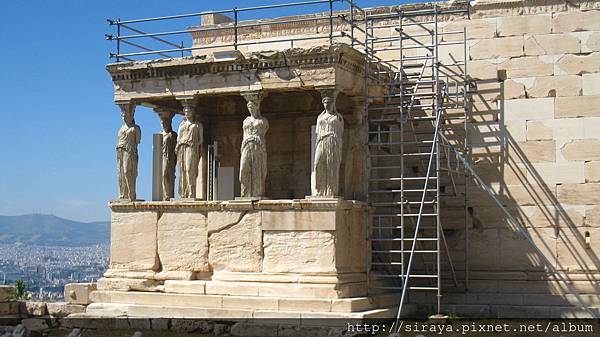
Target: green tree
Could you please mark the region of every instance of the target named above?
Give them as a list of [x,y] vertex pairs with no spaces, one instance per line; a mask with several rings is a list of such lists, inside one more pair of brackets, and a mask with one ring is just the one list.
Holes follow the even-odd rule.
[[22,280],[20,279],[15,281],[15,291],[12,296],[13,301],[14,300],[27,300],[29,297],[29,292],[28,294],[26,283]]

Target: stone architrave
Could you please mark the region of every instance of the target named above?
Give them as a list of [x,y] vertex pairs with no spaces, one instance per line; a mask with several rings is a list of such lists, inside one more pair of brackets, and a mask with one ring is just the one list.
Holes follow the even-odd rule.
[[324,106],[324,111],[317,117],[316,134],[316,146],[313,173],[312,195],[318,197],[336,197],[339,190],[339,176],[343,147],[344,118],[336,110],[335,105],[337,92],[331,88],[326,90],[321,90],[322,102]]
[[267,161],[266,136],[269,126],[267,119],[260,114],[260,104],[261,98],[259,93],[250,93],[243,95],[247,102],[247,107],[250,114],[243,122],[243,138],[241,146],[240,169],[239,177],[241,189],[241,197],[244,198],[260,197],[264,196],[265,188],[265,181],[267,173]]
[[195,199],[196,195],[196,182],[198,175],[198,167],[200,156],[201,146],[203,142],[203,125],[197,121],[197,117],[194,110],[197,101],[190,99],[182,100],[184,115],[184,119],[179,127],[177,144],[175,149],[180,173],[179,186],[179,193],[181,198],[190,198]]
[[134,116],[135,106],[133,103],[118,103],[124,123],[118,133],[118,141],[116,146],[118,178],[119,182],[119,199],[136,200],[136,182],[138,166],[138,152],[137,147],[141,140],[141,130],[139,126],[135,124]]
[[175,149],[177,145],[177,133],[172,130],[172,123],[173,113],[161,113],[160,117],[162,129],[161,133],[162,139],[162,146],[161,150],[162,156],[162,200],[169,200],[174,198],[175,172],[177,161],[177,157],[175,153]]

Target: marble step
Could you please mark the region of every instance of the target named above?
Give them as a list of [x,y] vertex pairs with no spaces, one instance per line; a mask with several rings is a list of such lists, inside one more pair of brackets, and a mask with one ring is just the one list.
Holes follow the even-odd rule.
[[[285,318],[290,319],[359,319],[391,318],[395,317],[397,310],[396,306],[378,309],[374,309],[357,312],[330,312],[308,311],[284,311],[261,309],[206,308],[193,306],[187,306],[181,305],[177,306],[155,305],[126,304],[114,303],[93,303],[88,306],[86,313],[69,315],[69,319],[98,318],[116,318],[120,317],[141,318],[177,318],[210,319],[229,320],[266,319],[270,318],[279,319]],[[402,311],[408,316],[416,313],[417,306],[413,305],[407,305]],[[346,322],[340,321],[340,323],[346,324]]]
[[219,309],[244,309],[299,312],[358,312],[380,308],[384,308],[397,303],[400,297],[396,294],[382,294],[369,297],[361,297],[334,299],[314,299],[244,296],[212,295],[164,293],[125,291],[96,291],[91,293],[91,300],[97,304],[120,304],[143,305],[154,305],[158,303],[165,306],[178,306]]

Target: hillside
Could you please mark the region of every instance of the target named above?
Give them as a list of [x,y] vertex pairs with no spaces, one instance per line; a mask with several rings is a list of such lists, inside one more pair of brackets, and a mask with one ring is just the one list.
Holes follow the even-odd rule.
[[0,243],[4,243],[8,244],[17,243],[32,245],[61,246],[87,246],[102,243],[108,243],[110,235],[110,227],[109,222],[93,222],[89,223],[79,222],[61,218],[53,215],[37,214],[26,214],[28,215],[10,216],[0,216]]

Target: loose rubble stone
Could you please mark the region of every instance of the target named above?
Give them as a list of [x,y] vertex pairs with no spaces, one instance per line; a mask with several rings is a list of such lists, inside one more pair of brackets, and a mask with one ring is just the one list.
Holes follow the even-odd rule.
[[74,328],[69,334],[67,337],[82,337],[82,334],[80,329],[78,328]]
[[16,326],[12,334],[12,337],[26,337],[28,336],[28,332],[26,329],[23,324],[20,324]]
[[16,290],[14,286],[2,285],[0,285],[0,301],[8,301],[15,291]]
[[57,302],[53,303],[47,303],[47,309],[50,316],[57,317],[65,317],[71,314],[77,313],[81,313],[85,312],[86,307],[82,305],[71,304],[64,302]]
[[24,309],[23,311],[32,316],[40,316],[47,315],[47,311],[46,304],[45,302],[31,302],[27,301],[29,302],[22,302]]
[[44,319],[32,318],[27,318],[29,319],[24,319],[23,318],[22,323],[26,330],[39,332],[42,331],[49,329],[48,325]]
[[209,323],[203,320],[183,319],[171,319],[171,330],[178,332],[185,332],[189,333],[194,332],[204,333],[208,333],[212,331],[212,328]]
[[64,291],[64,297],[67,302],[71,304],[78,304],[87,305],[91,303],[90,298],[90,293],[98,288],[96,283],[72,283],[65,285]]

